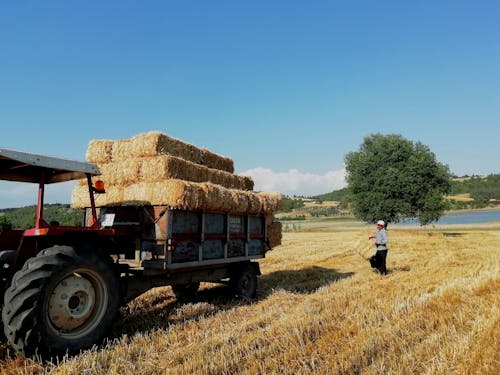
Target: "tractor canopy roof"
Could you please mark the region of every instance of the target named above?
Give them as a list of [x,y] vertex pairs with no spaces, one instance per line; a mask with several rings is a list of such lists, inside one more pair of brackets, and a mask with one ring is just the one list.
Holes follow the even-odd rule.
[[29,153],[2,148],[0,148],[0,180],[37,183],[43,182],[48,184],[86,178],[86,174],[95,175],[101,174],[96,164],[48,156]]

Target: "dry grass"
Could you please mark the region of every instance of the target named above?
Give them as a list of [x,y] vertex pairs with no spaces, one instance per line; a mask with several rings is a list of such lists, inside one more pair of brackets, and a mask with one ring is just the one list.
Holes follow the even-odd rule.
[[107,345],[65,360],[59,364],[44,364],[19,358],[0,346],[2,374],[125,374],[393,374],[500,374],[499,341],[500,337],[499,252],[500,228],[489,229],[441,230],[420,230],[393,228],[390,232],[391,245],[388,260],[389,276],[383,277],[373,272],[365,259],[373,252],[367,238],[373,228],[361,227],[346,231],[283,233],[283,245],[268,253],[268,257],[260,262],[263,275],[260,280],[258,299],[247,303],[232,299],[226,287],[204,284],[195,303],[177,303],[169,287],[153,290],[131,302],[123,312],[123,318],[114,329],[114,338]]
[[463,193],[465,194],[460,194],[448,196],[445,197],[445,199],[450,200],[454,200],[458,202],[469,202],[474,201],[474,200],[469,193]]

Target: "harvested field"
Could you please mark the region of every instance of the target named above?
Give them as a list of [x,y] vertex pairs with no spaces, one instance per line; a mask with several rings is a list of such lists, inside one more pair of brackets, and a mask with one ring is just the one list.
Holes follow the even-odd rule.
[[452,230],[453,236],[444,228],[433,230],[394,227],[390,230],[389,275],[384,277],[373,272],[365,258],[372,254],[371,241],[366,240],[374,228],[361,226],[339,231],[324,228],[319,232],[283,233],[283,245],[270,252],[262,262],[258,298],[250,303],[233,299],[225,286],[203,284],[197,299],[190,303],[178,303],[169,287],[154,289],[132,301],[122,312],[122,320],[114,327],[114,338],[108,344],[56,364],[44,364],[15,356],[4,346],[0,347],[0,366],[5,374],[120,374],[133,372],[143,374],[461,374],[500,374],[500,257],[499,251],[500,229],[498,224],[494,227],[470,227]]

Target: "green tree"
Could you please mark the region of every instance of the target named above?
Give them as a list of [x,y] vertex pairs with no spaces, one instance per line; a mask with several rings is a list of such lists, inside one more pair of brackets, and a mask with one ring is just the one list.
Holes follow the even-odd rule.
[[5,230],[9,230],[12,228],[12,224],[9,221],[4,213],[0,213],[0,232],[1,232]]
[[405,139],[400,135],[390,135],[374,134],[365,138],[358,152],[349,152],[345,158],[348,185],[350,190],[353,214],[359,219],[369,222],[374,222],[380,219],[393,223],[405,219],[416,219],[423,225],[438,220],[447,206],[443,196],[451,190],[451,180],[448,167],[436,161],[435,156],[428,147],[419,142],[414,143]]
[[301,199],[295,199],[287,197],[285,197],[283,204],[283,208],[279,211],[282,212],[290,212],[295,209],[300,208],[304,206],[304,201]]

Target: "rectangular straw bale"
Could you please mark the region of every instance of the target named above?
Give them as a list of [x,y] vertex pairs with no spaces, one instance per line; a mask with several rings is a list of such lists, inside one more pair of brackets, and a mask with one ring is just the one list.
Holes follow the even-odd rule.
[[262,203],[257,194],[252,192],[245,192],[247,196],[248,200],[248,209],[247,213],[250,214],[260,214],[262,211]]
[[[107,205],[121,205],[124,199],[124,188],[121,186],[108,186],[110,187],[106,187],[106,191],[103,195],[107,203]],[[98,194],[96,195],[100,195],[102,194]]]
[[261,192],[257,194],[262,204],[262,211],[265,213],[275,212],[283,207],[284,199],[284,194],[277,192]]
[[201,149],[202,160],[200,164],[206,165],[207,167],[224,171],[231,173],[234,173],[234,163],[232,159],[214,153],[206,149]]
[[139,174],[140,181],[147,181],[151,182],[164,180],[167,179],[178,179],[196,182],[203,182],[207,181],[208,168],[188,161],[181,158],[165,155],[161,155],[159,156],[141,158],[142,161]]
[[208,182],[222,186],[230,189],[249,190],[253,190],[253,180],[249,177],[245,176],[241,176],[229,173],[224,171],[213,169],[208,169]]
[[198,164],[202,164],[201,150],[195,146],[178,139],[166,135],[158,131],[154,131],[137,135],[131,138],[131,155],[138,157],[143,157],[161,155],[170,155],[182,158]]
[[110,184],[114,184],[122,186],[126,186],[135,183],[139,180],[139,172],[142,162],[142,160],[138,158],[132,158],[113,163],[103,168],[103,174],[101,177],[102,180]]
[[169,155],[174,156],[211,168],[222,170],[232,173],[234,172],[234,163],[232,159],[217,154],[205,149],[202,149],[178,139],[169,136],[157,131],[140,134],[130,138],[129,156],[140,157],[163,155]]
[[123,139],[125,140],[120,140],[114,141],[112,148],[112,161],[120,161],[125,160],[133,156],[131,152],[131,148],[132,142],[128,139]]
[[235,190],[231,189],[233,190],[229,190],[230,195],[229,204],[229,208],[227,212],[246,214],[249,210],[249,197],[246,191]]
[[[255,193],[240,190],[226,189],[220,186],[209,183],[197,183],[174,179],[170,179],[151,183],[143,182],[125,187],[124,202],[146,202],[153,205],[166,205],[175,208],[189,210],[200,210],[226,212],[242,214],[247,214],[250,208],[252,213],[256,214],[260,213],[261,204],[259,199]],[[249,206],[249,202],[253,202],[253,206]]]
[[72,190],[71,201],[71,206],[74,208],[80,208],[87,207],[86,203],[87,201],[89,206],[90,205],[88,195],[88,188],[87,190],[84,186],[78,185]]
[[[138,182],[140,177],[139,172],[142,162],[142,160],[137,158],[131,158],[125,160],[102,164],[99,165],[101,175],[95,176],[92,177],[92,181],[103,180],[106,186],[114,185],[118,185],[123,187],[130,184]],[[82,179],[77,181],[79,185],[87,185],[87,179]]]
[[182,180],[171,179],[167,180],[154,182],[143,182],[125,187],[124,204],[138,203],[156,205],[166,205],[174,208],[190,210],[199,210],[203,209],[204,194],[201,188],[198,184],[190,183]]
[[[272,211],[277,204],[269,197],[249,191],[233,189],[227,189],[221,186],[210,183],[199,183],[176,179],[165,179],[161,181],[149,182],[145,181],[127,185],[106,185],[106,194],[95,194],[96,206],[136,204],[153,205],[165,205],[175,208],[195,211],[200,210],[226,212],[237,214],[260,214],[264,212],[272,218]],[[77,185],[72,194],[72,206],[81,208],[90,206],[87,186]]]
[[[193,211],[199,210],[203,210],[206,198],[205,194],[201,185],[200,184],[179,180],[168,180],[165,184],[167,188],[167,193],[166,197],[168,197],[167,205]],[[160,195],[157,189],[157,197],[165,198],[165,195]],[[161,189],[161,183],[158,188]]]
[[239,176],[240,180],[241,178],[242,187],[243,185],[242,190],[247,190],[252,191],[254,188],[254,183],[253,179],[249,176]]
[[[98,207],[110,205],[119,205],[123,202],[123,198],[124,192],[123,188],[118,186],[107,186],[105,194],[94,194],[95,203]],[[88,190],[87,186],[82,186],[78,185],[72,190],[72,195],[71,206],[74,208],[81,208],[90,207],[90,202]]]
[[153,203],[155,183],[140,182],[138,183],[129,185],[124,187],[124,191],[123,202],[124,205],[128,204],[143,205],[155,205],[154,201]]
[[241,208],[240,204],[234,204],[230,190],[210,183],[203,183],[202,187],[205,197],[203,207],[204,210],[211,211],[217,211],[228,212],[233,210],[241,213]]
[[87,148],[86,156],[86,160],[90,162],[97,163],[109,163],[112,159],[112,153],[113,141],[109,140],[91,140]]
[[190,162],[184,159],[168,155],[158,155],[160,156],[146,157],[142,158],[142,163],[140,168],[139,181],[149,182],[158,181],[171,178],[195,182],[210,182],[230,189],[249,190],[253,190],[253,181],[251,177],[235,175],[228,172],[218,170]]
[[274,222],[272,222],[267,228],[267,235],[269,243],[271,248],[281,245],[282,241],[282,223],[278,221]]

